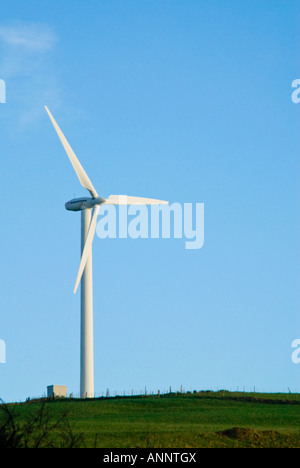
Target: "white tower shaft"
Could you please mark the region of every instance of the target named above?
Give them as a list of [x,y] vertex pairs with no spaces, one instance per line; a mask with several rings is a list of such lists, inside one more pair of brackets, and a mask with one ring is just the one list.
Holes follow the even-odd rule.
[[[81,336],[80,359],[80,394],[81,398],[94,398],[94,369],[93,346],[93,297],[92,274],[92,248],[89,254],[81,280]],[[81,211],[81,251],[83,252],[87,235],[91,220],[91,213],[92,209],[85,209]]]

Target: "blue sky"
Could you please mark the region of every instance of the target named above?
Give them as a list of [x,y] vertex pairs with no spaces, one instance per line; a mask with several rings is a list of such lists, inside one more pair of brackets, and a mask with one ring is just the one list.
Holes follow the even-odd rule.
[[0,104],[1,189],[2,193],[1,231],[0,305],[1,317],[0,338],[6,342],[6,364],[0,364],[0,397],[8,402],[45,394],[47,385],[62,384],[75,394],[79,392],[79,354],[80,296],[72,294],[80,258],[80,214],[65,211],[64,203],[75,196],[85,195],[43,107],[48,105],[100,195],[119,194],[150,197],[183,203],[205,203],[205,244],[200,250],[185,250],[183,239],[94,239],[93,249],[94,295],[95,391],[98,396],[108,388],[113,392],[167,389],[238,389],[269,391],[300,391],[299,366],[291,362],[292,340],[300,338],[299,289],[299,105],[292,103],[292,81],[300,77],[299,54],[299,1],[236,0],[66,1],[48,0],[27,2],[2,0],[0,18],[0,78],[6,82],[6,104]]

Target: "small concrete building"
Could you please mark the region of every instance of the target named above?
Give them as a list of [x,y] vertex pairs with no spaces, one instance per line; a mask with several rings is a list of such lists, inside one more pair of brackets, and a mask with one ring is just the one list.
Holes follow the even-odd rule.
[[48,398],[63,397],[67,397],[67,386],[57,385],[49,385],[51,386],[47,386],[47,396]]

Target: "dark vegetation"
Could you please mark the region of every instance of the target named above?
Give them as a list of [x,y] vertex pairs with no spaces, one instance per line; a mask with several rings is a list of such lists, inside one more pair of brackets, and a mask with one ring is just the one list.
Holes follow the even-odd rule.
[[70,426],[66,411],[57,417],[51,414],[45,402],[43,402],[37,406],[36,410],[25,422],[21,422],[20,418],[16,413],[16,406],[2,404],[0,407],[1,414],[0,433],[0,448],[78,448],[82,446],[83,442],[83,434],[74,435]]

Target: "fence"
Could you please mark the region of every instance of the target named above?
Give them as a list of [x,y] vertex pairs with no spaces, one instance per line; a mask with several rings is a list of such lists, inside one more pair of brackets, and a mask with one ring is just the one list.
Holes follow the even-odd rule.
[[[298,394],[298,389],[291,389],[288,387],[284,389],[259,389],[258,387],[254,386],[247,389],[245,386],[225,389],[222,388],[218,389],[191,389],[187,390],[182,386],[173,390],[171,386],[167,389],[153,391],[149,391],[146,387],[138,390],[136,389],[120,391],[111,391],[110,389],[106,389],[106,391],[99,392],[95,392],[94,398],[107,398],[136,397],[157,397],[169,395],[177,395],[206,394],[208,395],[212,393],[214,394],[218,393],[222,396],[230,395],[233,396],[249,395],[270,394],[286,394],[287,396],[293,394]],[[69,392],[68,398],[80,399],[81,397],[79,393],[75,392]],[[47,398],[46,393],[41,396],[32,397],[28,397],[26,401]]]

